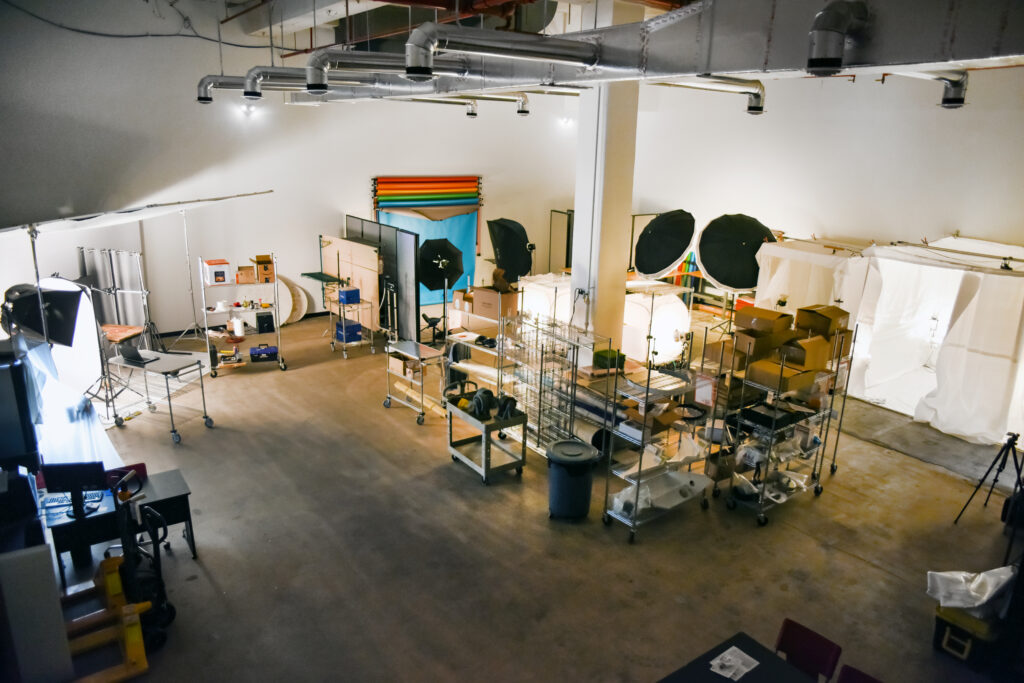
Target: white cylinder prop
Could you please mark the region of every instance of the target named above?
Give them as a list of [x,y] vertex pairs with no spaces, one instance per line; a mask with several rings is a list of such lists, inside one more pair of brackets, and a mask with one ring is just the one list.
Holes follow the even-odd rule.
[[667,294],[653,297],[653,321],[651,315],[652,296],[645,294],[631,294],[626,296],[623,317],[622,351],[629,357],[645,363],[648,355],[647,334],[649,324],[651,331],[651,351],[657,353],[651,357],[655,363],[666,363],[680,358],[683,352],[685,336],[690,328],[690,317],[686,306],[677,295]]
[[231,321],[232,331],[235,337],[240,337],[244,336],[245,330],[245,324],[243,320],[239,318],[232,318]]
[[571,314],[572,305],[571,290],[571,278],[566,275],[543,274],[539,275],[522,277],[519,282],[519,290],[521,294],[521,312],[525,315],[532,317],[552,318],[559,321],[568,322]]

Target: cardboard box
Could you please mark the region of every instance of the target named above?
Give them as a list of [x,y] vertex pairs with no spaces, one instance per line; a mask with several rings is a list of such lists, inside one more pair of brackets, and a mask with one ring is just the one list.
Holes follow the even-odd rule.
[[254,266],[239,266],[235,276],[235,282],[238,284],[254,284],[257,282]]
[[452,301],[450,305],[451,309],[458,311],[473,312],[473,293],[467,290],[454,290],[452,294]]
[[798,328],[812,331],[816,334],[829,337],[839,330],[847,328],[849,321],[849,313],[838,307],[829,305],[815,305],[797,309],[795,326]]
[[786,366],[793,366],[806,370],[817,370],[826,368],[831,357],[832,347],[828,340],[822,336],[818,335],[804,339],[794,339],[779,347],[777,354],[780,361],[784,358]]
[[[829,351],[830,357],[834,353],[840,358],[844,358],[850,355],[853,338],[853,331],[848,329],[840,329],[835,332],[835,334],[828,338],[829,346]],[[836,338],[837,336],[841,338],[837,342]]]
[[400,375],[404,375],[405,369],[405,365],[403,357],[393,354],[389,354],[388,359],[388,370],[393,373]]
[[257,255],[254,259],[257,278],[257,282],[262,283],[269,283],[275,281],[275,272],[274,261],[270,255]]
[[768,360],[759,360],[748,365],[745,376],[747,380],[772,390],[777,390],[783,393],[804,389],[812,386],[818,374],[813,371],[807,371],[789,367],[784,368],[778,363]]
[[733,343],[736,349],[748,356],[747,362],[767,358],[774,349],[797,337],[797,332],[787,329],[775,332],[764,332],[744,329],[735,331]]
[[518,293],[514,291],[505,293],[501,293],[492,288],[472,288],[473,302],[473,313],[479,316],[493,320],[497,320],[502,317],[511,317],[516,315],[518,311]]
[[225,285],[231,283],[229,279],[231,268],[229,261],[222,259],[211,259],[203,262],[203,275],[204,281],[207,286]]
[[763,332],[778,332],[792,327],[793,321],[793,316],[783,312],[750,306],[735,310],[734,325],[739,328],[745,328]]
[[734,371],[741,371],[747,366],[747,357],[745,353],[735,351],[734,346],[734,342],[730,340],[725,340],[706,345],[704,349],[704,360],[713,363],[722,363],[722,372],[727,371],[731,366]]

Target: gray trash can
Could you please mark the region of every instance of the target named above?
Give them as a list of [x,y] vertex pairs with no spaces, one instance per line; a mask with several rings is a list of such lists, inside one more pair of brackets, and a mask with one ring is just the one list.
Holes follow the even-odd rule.
[[593,464],[599,459],[599,451],[594,447],[579,440],[564,440],[553,443],[547,451],[549,478],[549,518],[581,519],[587,516],[590,505],[593,477]]

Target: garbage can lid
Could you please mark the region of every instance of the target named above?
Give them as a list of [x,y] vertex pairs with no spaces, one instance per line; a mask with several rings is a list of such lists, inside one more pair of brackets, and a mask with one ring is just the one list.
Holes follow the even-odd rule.
[[591,445],[581,441],[572,439],[555,442],[549,446],[546,453],[549,460],[555,462],[563,464],[583,464],[595,461],[599,458],[598,450]]

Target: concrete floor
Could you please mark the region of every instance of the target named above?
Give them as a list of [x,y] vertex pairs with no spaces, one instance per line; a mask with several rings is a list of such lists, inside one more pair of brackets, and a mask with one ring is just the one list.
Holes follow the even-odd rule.
[[176,528],[164,575],[178,614],[164,649],[152,655],[149,680],[474,680],[651,681],[665,675],[741,629],[771,647],[783,617],[792,617],[843,645],[843,660],[887,681],[969,681],[983,680],[931,647],[934,602],[924,594],[927,570],[983,570],[1000,565],[1005,547],[999,520],[1000,497],[986,509],[976,501],[958,526],[950,524],[974,484],[935,466],[844,435],[836,475],[825,477],[822,497],[804,494],[772,512],[769,526],[759,529],[749,511],[728,511],[720,498],[705,512],[693,503],[643,528],[631,546],[624,526],[601,524],[603,476],[596,477],[590,516],[580,524],[548,520],[546,461],[532,454],[522,479],[500,474],[489,487],[445,453],[445,420],[432,415],[419,427],[408,408],[383,409],[384,357],[359,348],[345,361],[320,336],[326,320],[310,319],[284,329],[286,373],[271,364],[230,371],[206,383],[214,430],[202,427],[198,387],[187,389],[174,403],[183,443],[171,445],[165,411],[142,415],[109,434],[125,461],[145,460],[152,472],[180,467],[191,489],[199,558],[193,562]]

